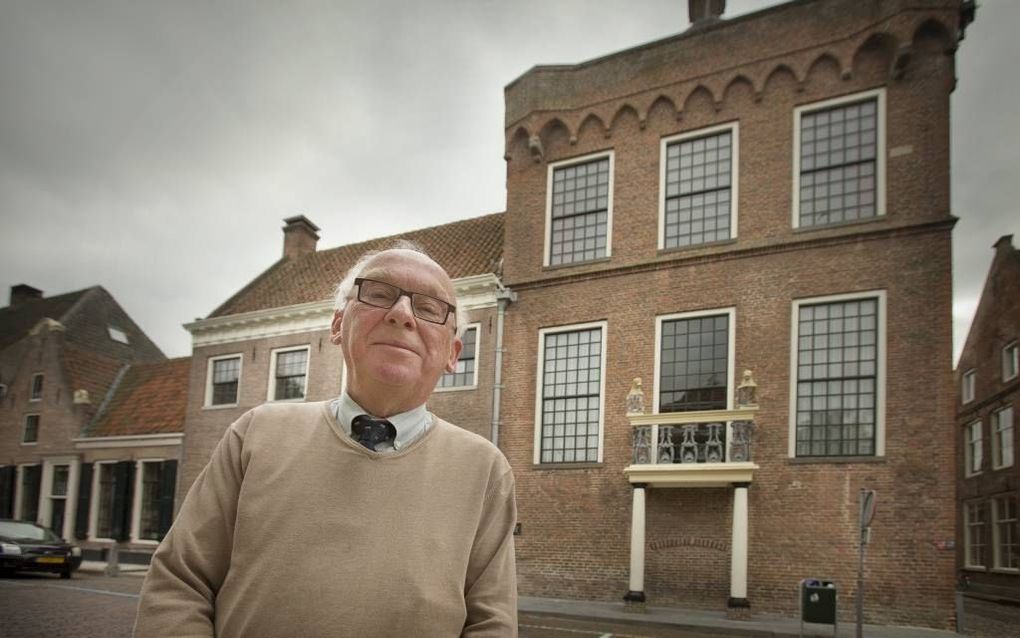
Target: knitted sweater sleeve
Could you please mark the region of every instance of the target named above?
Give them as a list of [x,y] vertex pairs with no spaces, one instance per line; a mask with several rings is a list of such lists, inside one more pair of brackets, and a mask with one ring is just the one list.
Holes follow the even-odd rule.
[[244,433],[252,418],[250,411],[229,427],[215,449],[208,464],[198,477],[188,493],[170,530],[154,554],[142,588],[134,632],[135,636],[141,638],[168,636],[182,637],[215,636],[214,602],[230,565],[238,498],[244,472],[242,454]]
[[466,583],[465,598],[467,617],[462,636],[472,638],[493,637],[505,638],[518,636],[517,609],[517,594],[513,532],[516,521],[515,485],[512,473],[507,466],[500,476],[489,489],[483,509],[480,523],[472,549]]

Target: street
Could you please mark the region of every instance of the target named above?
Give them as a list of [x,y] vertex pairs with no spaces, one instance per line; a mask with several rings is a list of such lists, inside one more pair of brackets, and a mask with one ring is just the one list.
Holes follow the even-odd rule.
[[[142,577],[137,574],[113,578],[94,573],[76,573],[72,580],[66,581],[46,574],[21,574],[0,578],[0,627],[3,635],[19,638],[49,638],[62,637],[89,638],[127,638],[131,635]],[[646,624],[579,619],[522,613],[519,618],[521,638],[583,638],[587,636],[602,638],[719,638],[727,634],[717,632],[704,632]],[[969,599],[966,604],[967,624],[965,635],[981,638],[1000,638],[1019,635],[1016,628],[1020,625],[1020,607]]]

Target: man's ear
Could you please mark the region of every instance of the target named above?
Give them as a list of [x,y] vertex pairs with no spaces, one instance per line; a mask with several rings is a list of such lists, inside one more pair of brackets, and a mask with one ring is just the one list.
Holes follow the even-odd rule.
[[451,344],[451,356],[448,362],[445,371],[453,373],[456,369],[456,365],[461,351],[463,347],[463,342],[459,337],[455,337]]
[[343,310],[335,310],[333,318],[331,323],[330,340],[334,345],[340,345],[341,341],[341,325],[343,317]]

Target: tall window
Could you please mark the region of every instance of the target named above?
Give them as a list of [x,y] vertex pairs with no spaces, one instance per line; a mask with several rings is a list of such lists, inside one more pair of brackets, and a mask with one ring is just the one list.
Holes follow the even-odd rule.
[[238,401],[239,380],[241,369],[241,355],[228,355],[210,359],[207,374],[206,406],[215,406],[236,405]]
[[976,474],[981,471],[983,460],[983,446],[982,423],[980,420],[968,425],[965,430],[966,441],[965,444],[965,472],[967,476]]
[[1009,381],[1018,376],[1018,356],[1020,356],[1018,352],[1018,344],[1014,342],[1004,347],[1001,353],[1001,357],[1002,375],[1003,381]]
[[59,536],[64,536],[65,517],[70,469],[69,465],[54,465],[49,497],[50,505],[50,512],[49,527]]
[[271,365],[273,372],[270,379],[270,400],[297,400],[305,398],[309,351],[308,346],[295,349],[277,350],[273,352]]
[[30,414],[25,416],[25,420],[22,441],[23,444],[33,444],[38,442],[38,433],[40,421],[40,415],[36,414]]
[[993,545],[994,567],[999,569],[1020,570],[1020,547],[1018,543],[1017,506],[1017,498],[1014,494],[993,499]]
[[30,401],[37,401],[41,400],[43,391],[44,375],[43,373],[36,373],[31,377],[30,397]]
[[796,361],[795,457],[827,457],[870,455],[878,454],[881,380],[880,376],[882,356],[880,325],[881,296],[815,303],[808,301],[795,303],[796,336]]
[[42,465],[26,465],[21,467],[21,481],[20,520],[37,521],[39,517],[39,503],[41,491]]
[[552,164],[549,169],[546,265],[558,265],[590,261],[608,256],[611,236],[612,184],[612,172],[613,154],[609,153],[593,157]]
[[477,370],[476,365],[478,333],[479,325],[475,324],[465,329],[461,337],[463,346],[457,361],[455,371],[442,374],[438,384],[437,388],[464,388],[476,386]]
[[601,462],[602,391],[603,387],[605,323],[540,331],[538,390],[538,409],[535,463]]
[[658,405],[659,412],[722,410],[728,408],[730,367],[729,350],[731,315],[726,314],[661,319],[659,360]]
[[98,465],[98,505],[96,537],[103,538],[113,538],[113,528],[114,522],[113,507],[116,489],[115,478],[115,463],[103,463]]
[[993,470],[1012,466],[1014,460],[1013,449],[1014,433],[1013,422],[1014,418],[1012,405],[993,413],[993,440]]
[[965,404],[973,401],[975,397],[975,393],[976,371],[972,369],[963,374],[961,380],[961,403]]
[[795,226],[808,227],[855,221],[884,214],[882,189],[884,165],[884,90],[874,91],[797,108],[795,112],[796,154],[799,161],[796,170],[797,192]]
[[662,187],[660,248],[677,248],[728,239],[735,235],[737,145],[738,125],[735,123],[664,139],[662,157]]
[[985,528],[985,506],[984,502],[965,503],[964,520],[965,566],[970,567],[986,567],[984,538]]

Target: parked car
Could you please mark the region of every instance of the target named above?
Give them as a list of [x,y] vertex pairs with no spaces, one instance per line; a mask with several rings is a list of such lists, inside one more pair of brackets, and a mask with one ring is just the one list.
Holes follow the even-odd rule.
[[42,571],[59,573],[61,578],[67,579],[80,565],[82,560],[81,549],[65,541],[51,530],[31,522],[5,519],[0,519],[0,572],[27,571]]

